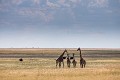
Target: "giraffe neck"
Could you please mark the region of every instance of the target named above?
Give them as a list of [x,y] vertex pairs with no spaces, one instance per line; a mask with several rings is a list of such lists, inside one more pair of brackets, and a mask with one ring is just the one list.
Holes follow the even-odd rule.
[[81,50],[80,51],[80,59],[82,59]]
[[64,56],[65,50],[58,58],[57,60],[63,59],[63,54]]
[[61,55],[62,58],[63,56],[65,52],[65,50]]

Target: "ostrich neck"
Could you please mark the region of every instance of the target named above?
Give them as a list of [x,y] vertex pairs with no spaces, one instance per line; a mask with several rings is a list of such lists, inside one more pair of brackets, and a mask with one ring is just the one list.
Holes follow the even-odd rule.
[[74,55],[73,53],[73,57],[74,59]]

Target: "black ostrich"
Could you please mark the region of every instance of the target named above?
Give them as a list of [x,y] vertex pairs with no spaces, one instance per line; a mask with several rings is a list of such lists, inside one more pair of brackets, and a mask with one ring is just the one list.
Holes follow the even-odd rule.
[[18,60],[22,62],[24,60],[21,58]]

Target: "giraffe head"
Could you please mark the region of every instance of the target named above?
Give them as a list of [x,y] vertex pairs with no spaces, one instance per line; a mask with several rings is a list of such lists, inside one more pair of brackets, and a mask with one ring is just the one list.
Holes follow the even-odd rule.
[[63,51],[68,53],[66,49]]
[[79,51],[81,50],[80,47],[76,50]]

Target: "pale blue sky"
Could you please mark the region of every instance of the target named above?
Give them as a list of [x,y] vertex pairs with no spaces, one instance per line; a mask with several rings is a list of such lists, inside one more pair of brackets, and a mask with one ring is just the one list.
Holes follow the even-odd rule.
[[25,48],[25,47],[29,48],[33,47],[38,48],[36,47],[43,48],[74,48],[78,47],[87,48],[120,48],[120,0],[0,0],[0,48],[12,48],[10,47],[19,48]]

